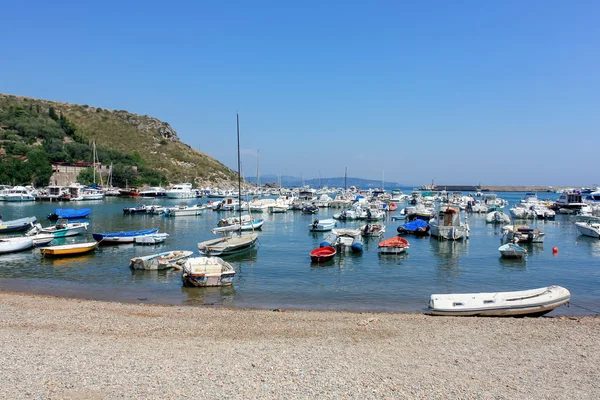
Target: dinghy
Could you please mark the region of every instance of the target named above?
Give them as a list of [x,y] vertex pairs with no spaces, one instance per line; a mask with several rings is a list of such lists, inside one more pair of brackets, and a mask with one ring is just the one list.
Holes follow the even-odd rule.
[[498,250],[500,251],[502,257],[507,258],[515,258],[520,259],[526,257],[527,253],[527,250],[513,243],[509,243],[500,246]]
[[332,246],[342,250],[350,249],[354,253],[362,253],[363,249],[363,242],[360,229],[333,229],[332,233],[337,236],[335,243]]
[[230,226],[216,228],[212,230],[213,234],[221,233],[223,237],[198,243],[197,246],[200,254],[208,256],[226,256],[248,250],[255,247],[258,237],[257,233],[244,234],[244,235],[234,233],[235,231],[240,232],[240,225],[232,225]]
[[337,252],[335,248],[331,246],[320,247],[315,249],[310,252],[311,261],[319,263],[319,262],[323,262],[331,260],[335,256]]
[[236,272],[230,264],[218,257],[198,257],[188,259],[183,266],[182,279],[184,286],[193,287],[222,286],[227,286],[232,285],[234,276]]
[[152,235],[158,232],[158,228],[153,228],[149,229],[130,231],[110,232],[94,233],[93,237],[96,241],[106,243],[131,243],[135,242],[136,238],[146,236]]
[[154,233],[156,234],[135,237],[134,239],[134,243],[138,244],[151,245],[158,244],[164,242],[169,236],[169,234],[165,233]]
[[400,254],[405,253],[409,247],[409,243],[406,239],[396,236],[391,238],[384,240],[378,244],[378,250],[379,254]]
[[35,216],[29,217],[13,220],[7,221],[3,221],[0,215],[0,233],[5,233],[21,231],[26,230],[32,226],[37,220]]
[[34,241],[32,237],[14,237],[8,238],[0,239],[0,252],[1,254],[21,251],[29,249],[34,246]]
[[38,224],[36,224],[36,228],[40,229],[39,232],[43,234],[45,233],[52,234],[55,238],[59,238],[77,235],[82,233],[86,231],[89,225],[87,222],[83,223],[67,223],[67,220],[62,219],[64,220],[60,220],[53,226],[43,228]]
[[191,251],[183,251],[178,250],[174,251],[171,251],[139,257],[131,258],[129,266],[133,269],[144,270],[159,270],[173,268],[181,269],[181,265],[194,253]]
[[361,234],[366,237],[379,237],[383,235],[385,233],[386,227],[384,224],[374,223],[370,223],[364,225],[360,227]]
[[430,299],[429,306],[430,314],[435,315],[460,316],[507,316],[518,317],[543,315],[566,303],[570,300],[570,292],[565,288],[558,286],[551,286],[542,288],[520,291],[488,293],[450,294],[433,294]]
[[97,246],[98,242],[89,242],[85,243],[71,244],[67,245],[53,246],[40,248],[41,255],[48,256],[59,257],[77,255],[94,251]]

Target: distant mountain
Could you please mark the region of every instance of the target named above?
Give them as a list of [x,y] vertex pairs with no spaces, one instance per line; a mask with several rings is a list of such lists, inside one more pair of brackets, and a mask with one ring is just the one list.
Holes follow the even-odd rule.
[[[346,179],[346,187],[354,186],[361,189],[378,188],[382,187],[382,180],[373,180],[350,177],[346,178],[342,177],[307,179],[303,179],[299,177],[289,176],[279,176],[272,174],[260,175],[260,181],[261,185],[270,184],[280,185],[286,187],[301,187],[302,184],[307,185],[313,188],[319,188],[325,186],[339,188],[343,188]],[[386,188],[396,188],[402,186],[397,182],[383,182]],[[256,177],[250,177],[246,176],[245,180],[252,184],[256,184]]]

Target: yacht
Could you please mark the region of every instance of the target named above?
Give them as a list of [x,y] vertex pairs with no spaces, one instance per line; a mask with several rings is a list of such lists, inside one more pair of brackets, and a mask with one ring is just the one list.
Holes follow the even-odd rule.
[[571,190],[573,191],[563,192],[555,202],[552,207],[552,208],[560,213],[570,213],[578,211],[586,204],[583,201],[583,197],[580,191],[576,190]]
[[143,197],[163,197],[167,196],[167,192],[164,188],[160,187],[150,187],[140,191],[140,196]]
[[168,198],[176,199],[180,199],[195,198],[196,196],[196,192],[192,190],[192,183],[182,183],[175,185],[170,189],[165,192]]

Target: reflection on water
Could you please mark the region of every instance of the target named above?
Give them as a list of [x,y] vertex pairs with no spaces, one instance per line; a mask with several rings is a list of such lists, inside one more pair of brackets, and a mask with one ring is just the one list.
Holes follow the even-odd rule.
[[518,259],[516,258],[507,258],[499,256],[498,259],[499,265],[504,268],[512,268],[516,267],[521,268],[526,268],[527,264],[527,259],[525,258]]
[[600,257],[600,239],[587,236],[583,235],[578,235],[576,243],[578,247],[586,249],[588,255],[594,257]]
[[46,257],[42,256],[40,263],[43,265],[47,265],[57,267],[74,267],[80,264],[84,263],[93,262],[95,255],[94,251],[86,254],[62,257]]
[[465,254],[468,248],[469,240],[454,241],[446,240],[438,240],[431,237],[430,242],[431,249],[438,263],[439,268],[447,270],[458,270],[460,264],[459,260],[460,256]]
[[190,305],[209,305],[234,306],[236,291],[233,286],[217,287],[198,287],[200,288],[192,287],[187,287],[181,286],[181,292],[188,297],[183,303]]

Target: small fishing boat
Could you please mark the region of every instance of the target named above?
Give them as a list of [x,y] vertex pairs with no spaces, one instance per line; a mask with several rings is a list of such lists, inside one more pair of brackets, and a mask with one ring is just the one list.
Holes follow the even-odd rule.
[[38,223],[36,226],[41,234],[48,233],[46,234],[51,234],[56,238],[66,237],[70,236],[74,236],[82,233],[86,231],[89,225],[87,222],[83,223],[68,223],[67,220],[61,219],[53,226],[42,228]]
[[165,211],[165,216],[173,217],[190,216],[198,216],[201,212],[202,208],[197,205],[189,206],[183,205],[179,205],[181,206],[167,208]]
[[91,208],[73,209],[59,209],[61,208],[53,210],[55,211],[46,217],[51,220],[66,219],[73,219],[86,218],[91,212]]
[[314,262],[323,262],[331,260],[335,256],[337,252],[335,247],[329,246],[323,246],[325,247],[320,247],[313,250],[310,253],[311,260]]
[[191,251],[186,251],[174,250],[176,251],[171,251],[139,257],[131,258],[129,266],[133,269],[144,270],[159,270],[171,268],[181,269],[181,265],[194,253]]
[[308,225],[309,231],[318,232],[322,232],[329,231],[335,227],[336,225],[336,220],[331,218],[327,219],[315,219],[312,223]]
[[363,250],[363,242],[361,232],[359,229],[333,229],[332,233],[337,236],[335,243],[331,245],[340,249],[350,249],[354,253],[361,253]]
[[526,225],[506,225],[502,227],[502,234],[510,241],[514,243],[543,243],[544,241],[545,233],[538,229],[532,228]]
[[507,258],[512,258],[521,259],[527,256],[527,250],[513,243],[508,243],[498,247],[502,257]]
[[144,204],[139,204],[134,207],[127,207],[123,208],[123,213],[129,215],[142,214],[146,214],[148,210],[148,207]]
[[393,237],[384,240],[378,244],[378,250],[379,254],[400,254],[405,253],[408,248],[410,247],[409,242],[405,239],[398,236]]
[[394,215],[391,217],[393,221],[401,220],[405,220],[407,216],[405,215],[407,214],[397,214],[399,215]]
[[157,215],[164,214],[167,208],[163,206],[158,206],[154,205],[152,206],[148,206],[146,209],[146,213],[148,214]]
[[450,294],[432,294],[429,303],[430,314],[435,315],[458,316],[504,316],[519,317],[530,316],[530,317],[543,315],[566,303],[570,300],[570,293],[566,288],[558,286],[551,286],[542,288],[509,292]]
[[21,231],[26,230],[32,226],[37,220],[35,216],[31,217],[22,218],[14,220],[7,221],[3,221],[0,215],[0,233],[7,233]]
[[240,227],[238,224],[229,226],[216,228],[212,230],[213,234],[221,233],[222,237],[198,243],[198,249],[201,254],[207,256],[226,256],[248,250],[254,247],[258,238],[258,233],[243,234],[235,233],[240,231]]
[[0,239],[0,254],[16,252],[26,250],[32,248],[34,245],[34,241],[32,237],[14,237],[10,238],[6,238]]
[[97,242],[88,242],[86,243],[81,243],[65,245],[44,247],[40,248],[41,254],[45,256],[51,256],[56,257],[77,255],[94,251],[98,244]]
[[169,234],[165,233],[156,233],[151,235],[139,236],[134,238],[134,243],[138,244],[151,245],[158,244],[164,242],[169,236]]
[[158,227],[149,229],[130,231],[110,232],[94,233],[93,237],[96,241],[106,243],[134,243],[136,238],[146,236],[152,235],[158,232]]
[[224,286],[232,285],[235,274],[236,273],[232,265],[218,257],[197,257],[188,259],[183,265],[182,280],[184,286],[191,287]]
[[375,223],[371,224],[370,222],[370,224],[366,224],[360,227],[361,234],[366,237],[379,237],[383,235],[385,233],[386,227],[384,224]]
[[262,219],[255,219],[257,220],[252,219],[254,220],[242,224],[241,229],[243,231],[250,231],[257,230],[261,229],[264,224],[264,220]]
[[575,225],[579,232],[583,235],[596,238],[600,238],[600,222],[598,221],[589,220],[586,222],[575,222]]
[[309,204],[311,205],[307,205],[302,208],[302,213],[307,214],[313,214],[318,213],[319,209],[319,207],[315,204]]

